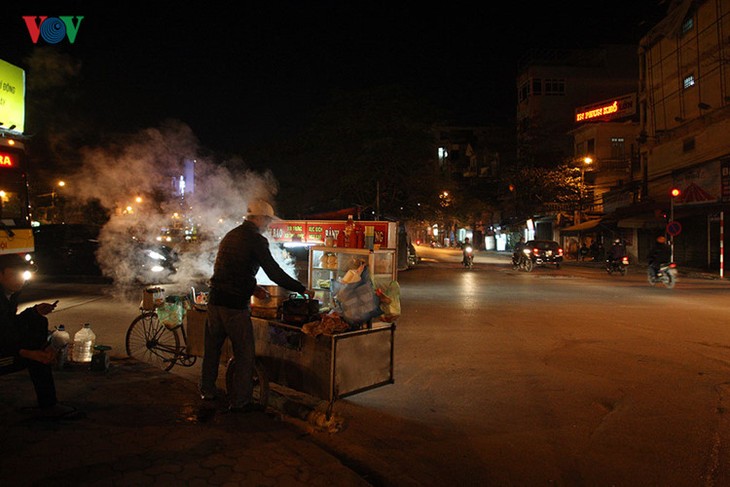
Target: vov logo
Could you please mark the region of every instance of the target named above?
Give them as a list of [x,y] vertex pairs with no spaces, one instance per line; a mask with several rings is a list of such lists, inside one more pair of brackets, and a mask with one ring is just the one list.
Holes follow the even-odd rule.
[[85,18],[82,16],[61,16],[57,17],[37,16],[23,16],[33,44],[37,44],[40,36],[47,44],[56,44],[62,41],[64,37],[68,38],[70,44],[74,44],[81,22]]

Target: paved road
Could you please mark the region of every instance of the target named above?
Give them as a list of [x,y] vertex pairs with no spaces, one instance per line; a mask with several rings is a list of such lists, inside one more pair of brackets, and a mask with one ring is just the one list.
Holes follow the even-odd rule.
[[[649,287],[641,267],[627,276],[608,276],[602,269],[566,265],[560,270],[539,268],[529,274],[511,270],[508,255],[478,255],[472,272],[460,267],[457,260],[427,262],[400,274],[403,311],[396,333],[395,383],[336,402],[334,411],[346,420],[347,428],[333,435],[302,425],[308,439],[335,455],[376,485],[674,485],[730,485],[728,446],[730,431],[725,415],[730,374],[730,331],[727,326],[727,300],[730,284],[723,280],[683,278],[673,290]],[[94,287],[61,299],[59,311],[51,315],[54,321],[75,324],[90,320],[102,339],[121,351],[122,332],[136,312],[133,303],[106,296]]]

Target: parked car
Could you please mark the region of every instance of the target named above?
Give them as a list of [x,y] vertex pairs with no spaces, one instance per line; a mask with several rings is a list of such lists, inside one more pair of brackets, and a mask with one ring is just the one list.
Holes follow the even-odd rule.
[[98,238],[100,227],[86,224],[46,224],[33,228],[35,244],[34,258],[40,274],[51,275],[89,275],[98,276],[102,274],[97,262],[95,254],[99,246]]
[[525,258],[521,267],[528,272],[532,270],[534,266],[544,266],[553,265],[558,269],[563,260],[563,250],[557,242],[549,240],[531,240],[526,242],[523,251]]

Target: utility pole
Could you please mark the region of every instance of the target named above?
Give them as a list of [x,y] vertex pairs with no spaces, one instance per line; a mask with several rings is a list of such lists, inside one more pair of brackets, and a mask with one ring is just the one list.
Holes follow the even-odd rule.
[[376,183],[376,216],[375,214],[376,220],[380,220],[380,189],[379,180],[377,180]]

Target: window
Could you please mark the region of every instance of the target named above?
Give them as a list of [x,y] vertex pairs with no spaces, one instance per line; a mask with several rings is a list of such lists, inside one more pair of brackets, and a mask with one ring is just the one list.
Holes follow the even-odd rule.
[[690,88],[690,87],[694,86],[695,82],[694,76],[692,75],[687,75],[683,80],[683,88],[686,89]]
[[541,79],[533,79],[532,82],[532,89],[533,95],[541,95],[542,93],[542,84]]
[[553,96],[558,95],[565,95],[565,79],[544,79],[544,94]]
[[588,139],[587,142],[587,148],[586,153],[589,154],[595,154],[595,139]]
[[683,21],[682,26],[681,32],[683,35],[687,33],[692,30],[694,25],[693,16],[689,16]]
[[613,159],[620,160],[624,159],[626,154],[625,151],[625,139],[621,137],[611,137],[611,158]]
[[530,85],[528,80],[521,85],[520,86],[518,93],[518,98],[520,102],[523,101],[527,100],[528,97],[530,92]]

